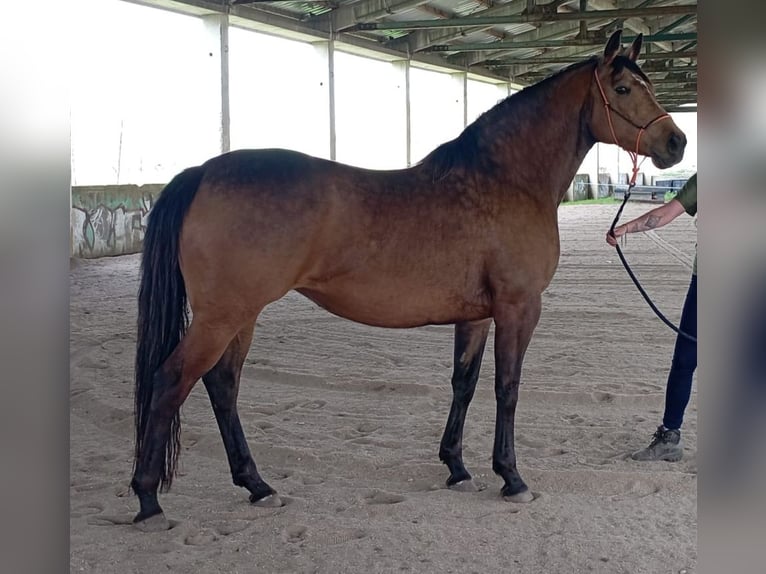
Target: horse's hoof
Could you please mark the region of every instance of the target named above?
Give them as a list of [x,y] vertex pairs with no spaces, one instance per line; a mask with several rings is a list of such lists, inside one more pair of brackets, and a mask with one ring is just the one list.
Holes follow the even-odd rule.
[[252,504],[259,507],[270,508],[275,508],[282,507],[283,503],[277,494],[271,494],[255,501],[251,500]]
[[143,532],[161,532],[170,529],[171,525],[162,512],[161,512],[145,519],[137,521],[134,520],[133,524],[135,527]]
[[527,489],[512,495],[504,495],[503,499],[510,502],[519,503],[528,503],[533,501],[535,497],[531,491]]
[[477,492],[480,490],[477,484],[471,479],[467,479],[458,482],[454,484],[448,486],[449,489],[459,492]]

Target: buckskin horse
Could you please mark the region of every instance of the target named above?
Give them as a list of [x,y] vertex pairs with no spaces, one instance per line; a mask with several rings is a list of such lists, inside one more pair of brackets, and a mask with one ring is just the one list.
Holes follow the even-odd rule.
[[138,299],[138,328],[135,370],[135,459],[131,486],[141,505],[133,523],[145,532],[169,528],[157,495],[171,486],[180,449],[180,408],[198,379],[202,378],[220,429],[234,484],[248,489],[252,504],[280,505],[277,493],[261,478],[246,441],[236,407],[241,369],[253,337],[256,319],[265,306],[294,289],[333,314],[370,326],[409,328],[431,324],[455,324],[453,398],[438,456],[449,469],[448,487],[469,491],[473,482],[462,460],[462,435],[467,410],[474,392],[491,321],[495,322],[496,418],[492,468],[503,479],[502,496],[519,503],[534,499],[518,471],[514,445],[514,423],[523,358],[541,313],[541,294],[553,278],[560,252],[556,210],[585,155],[596,142],[613,143],[651,158],[659,169],[681,161],[687,139],[654,98],[652,84],[636,63],[642,41],[640,35],[624,50],[619,29],[609,38],[603,54],[571,66],[493,106],[453,140],[443,144],[412,168],[388,171],[367,170],[282,149],[242,150],[226,153],[177,174],[164,189],[151,212],[145,236]]

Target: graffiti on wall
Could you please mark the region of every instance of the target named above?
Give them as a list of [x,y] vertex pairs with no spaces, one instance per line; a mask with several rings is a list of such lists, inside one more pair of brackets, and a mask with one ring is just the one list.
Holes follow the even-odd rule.
[[586,173],[575,174],[573,185],[573,200],[576,201],[588,199],[590,186],[590,176]]
[[114,188],[96,193],[82,192],[74,187],[73,192],[72,219],[72,250],[74,255],[85,258],[136,253],[141,251],[149,214],[158,194],[152,191],[144,191],[140,194],[121,192],[120,186],[109,186]]

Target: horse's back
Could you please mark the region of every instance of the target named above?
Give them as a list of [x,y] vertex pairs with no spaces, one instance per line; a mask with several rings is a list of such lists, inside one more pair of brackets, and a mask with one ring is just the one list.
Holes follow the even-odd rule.
[[[413,326],[417,324],[453,322],[461,318],[473,320],[488,316],[491,308],[489,278],[495,263],[510,257],[526,267],[528,258],[506,248],[518,242],[520,236],[531,240],[536,233],[511,233],[510,229],[531,224],[531,211],[521,208],[523,199],[516,200],[511,221],[501,215],[506,201],[484,202],[481,193],[456,179],[434,183],[422,170],[376,171],[356,168],[289,150],[239,150],[206,162],[205,173],[183,226],[181,246],[184,278],[196,290],[243,301],[254,300],[255,308],[283,296],[290,288],[299,290],[329,310],[356,321],[389,326]],[[529,277],[510,260],[502,264],[513,276]]]

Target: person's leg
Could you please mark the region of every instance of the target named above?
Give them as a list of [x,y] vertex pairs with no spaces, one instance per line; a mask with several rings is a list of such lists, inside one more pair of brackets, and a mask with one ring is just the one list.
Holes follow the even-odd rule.
[[[650,445],[646,448],[636,452],[631,456],[635,460],[643,461],[654,460],[677,461],[683,457],[683,445],[680,434],[683,416],[691,395],[692,381],[697,364],[697,343],[679,334],[676,340],[671,367],[667,380],[665,411],[662,424],[657,430]],[[693,274],[683,308],[679,330],[697,338],[697,276]]]
[[[690,399],[694,372],[697,366],[697,343],[678,334],[675,346],[673,358],[666,389],[666,400],[663,424],[666,429],[681,429],[684,413]],[[697,276],[693,274],[681,317],[680,330],[693,336],[697,337]]]

